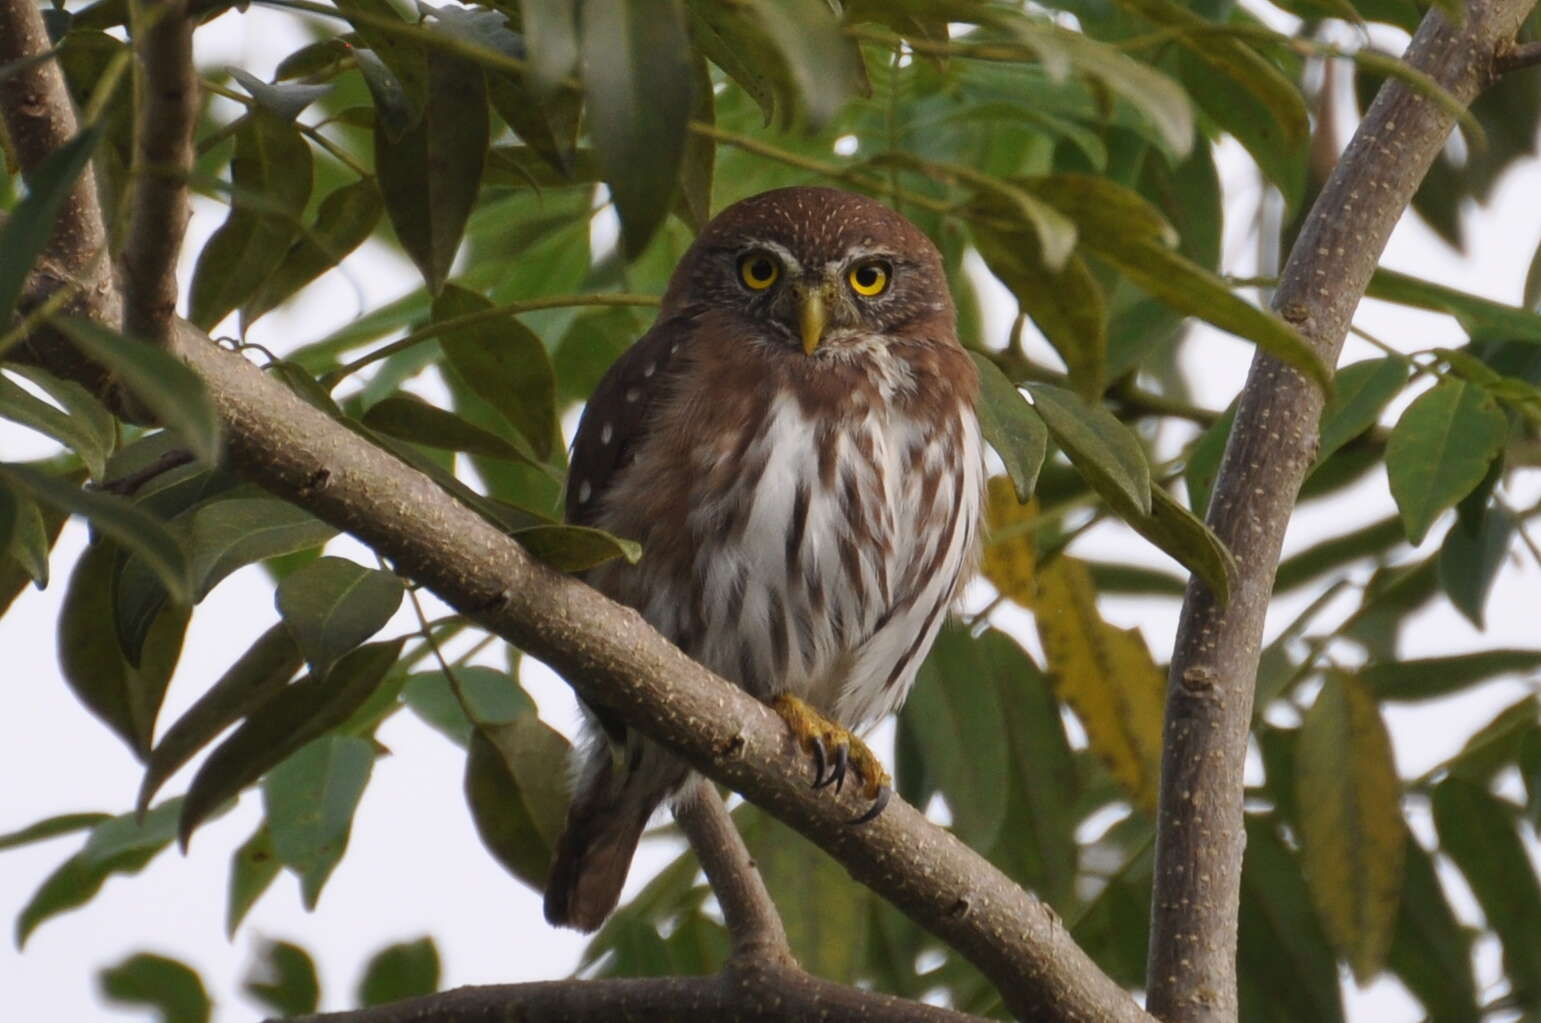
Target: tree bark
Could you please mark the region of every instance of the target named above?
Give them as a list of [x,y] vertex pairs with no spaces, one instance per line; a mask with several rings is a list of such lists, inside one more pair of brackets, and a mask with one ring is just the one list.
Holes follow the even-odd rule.
[[[1295,371],[1259,351],[1246,382],[1211,500],[1208,523],[1235,554],[1240,568],[1225,608],[1196,577],[1189,583],[1168,682],[1147,988],[1149,1011],[1169,1023],[1224,1023],[1237,1019],[1236,943],[1243,850],[1243,775],[1265,619],[1287,523],[1317,447],[1323,393]],[[1396,80],[1381,89],[1311,210],[1282,273],[1273,308],[1307,337],[1327,364],[1335,365],[1352,317],[1393,229],[1456,122],[1454,113]],[[1534,0],[1472,0],[1464,24],[1452,25],[1435,9],[1425,17],[1404,58],[1428,75],[1466,105],[1490,82]]]

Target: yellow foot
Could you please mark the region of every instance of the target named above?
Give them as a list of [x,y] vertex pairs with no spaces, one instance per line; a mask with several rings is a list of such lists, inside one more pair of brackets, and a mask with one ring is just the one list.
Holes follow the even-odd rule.
[[817,789],[832,785],[839,792],[848,773],[853,771],[864,783],[863,793],[874,805],[852,823],[861,824],[875,818],[886,805],[892,793],[890,777],[874,753],[856,736],[847,729],[831,721],[799,697],[784,693],[774,698],[771,706],[785,721],[802,748],[813,755],[815,763],[813,787]]

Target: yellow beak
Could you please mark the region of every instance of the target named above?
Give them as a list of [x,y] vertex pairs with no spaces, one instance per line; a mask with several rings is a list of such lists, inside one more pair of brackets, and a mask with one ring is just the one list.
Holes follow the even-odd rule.
[[824,291],[819,288],[800,289],[798,295],[800,331],[805,353],[811,355],[821,342],[826,325],[827,309]]

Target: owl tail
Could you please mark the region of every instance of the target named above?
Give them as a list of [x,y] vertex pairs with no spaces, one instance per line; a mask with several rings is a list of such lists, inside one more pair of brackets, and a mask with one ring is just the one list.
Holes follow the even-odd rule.
[[658,772],[635,763],[619,769],[602,742],[590,756],[599,762],[596,770],[592,762],[581,778],[557,846],[545,893],[544,912],[548,923],[588,932],[597,929],[616,906],[642,832],[655,809],[678,781],[661,779]]

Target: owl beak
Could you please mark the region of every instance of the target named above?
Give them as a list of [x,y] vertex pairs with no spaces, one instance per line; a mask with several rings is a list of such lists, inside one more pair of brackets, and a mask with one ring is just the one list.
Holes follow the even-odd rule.
[[811,355],[821,342],[827,319],[827,304],[824,289],[817,287],[799,289],[797,296],[801,339],[805,353]]

